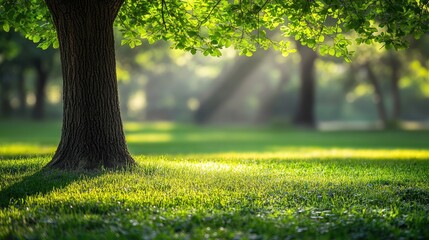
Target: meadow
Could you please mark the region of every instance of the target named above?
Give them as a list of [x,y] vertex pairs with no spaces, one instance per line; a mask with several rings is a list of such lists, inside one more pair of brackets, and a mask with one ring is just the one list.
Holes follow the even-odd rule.
[[126,123],[125,128],[130,150],[138,163],[135,169],[124,171],[68,172],[44,170],[43,166],[50,160],[60,137],[60,124],[56,122],[25,122],[1,121],[0,126],[0,239],[429,239],[429,131],[317,131],[271,128],[239,127],[206,127],[165,123]]

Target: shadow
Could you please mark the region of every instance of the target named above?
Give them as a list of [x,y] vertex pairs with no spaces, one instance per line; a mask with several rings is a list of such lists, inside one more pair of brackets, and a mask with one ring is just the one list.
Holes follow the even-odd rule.
[[[56,189],[63,188],[67,186],[73,182],[78,180],[82,177],[84,173],[80,172],[68,172],[56,170],[51,170],[43,169],[38,171],[31,175],[27,176],[23,178],[17,182],[11,185],[6,187],[0,191],[0,208],[6,208],[12,205],[20,204],[24,203],[27,197],[36,195],[41,194],[46,194]],[[91,173],[89,174],[85,174],[85,176],[95,177],[100,173]]]
[[402,200],[409,203],[413,203],[417,202],[423,205],[429,206],[429,191],[421,188],[415,187],[409,187],[405,189],[401,189],[397,191],[398,196],[400,196],[401,200]]

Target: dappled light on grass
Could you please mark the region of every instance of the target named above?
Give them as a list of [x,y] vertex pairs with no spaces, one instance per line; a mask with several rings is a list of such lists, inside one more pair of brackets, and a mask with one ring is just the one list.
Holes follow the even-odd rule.
[[159,131],[168,131],[172,130],[176,128],[176,124],[171,122],[164,122],[150,123],[144,124],[137,122],[128,122],[124,124],[124,127],[125,131],[130,132],[142,131],[146,130]]
[[[55,150],[58,138],[47,126],[38,123],[41,129],[25,125],[20,131],[11,131],[9,126],[0,126],[0,238],[82,239],[97,236],[102,238],[147,239],[283,239],[287,238],[366,239],[402,238],[406,239],[429,238],[429,209],[429,148],[427,131],[410,132],[394,131],[366,132],[325,132],[294,130],[182,126],[175,124],[126,124],[128,143],[138,166],[128,171],[66,172],[52,172],[43,170]],[[34,136],[28,136],[29,130],[34,128]]]
[[171,134],[165,133],[157,133],[137,134],[131,134],[133,133],[126,135],[127,142],[132,143],[147,143],[145,142],[156,143],[169,142],[173,139],[172,138]]
[[16,157],[23,156],[40,155],[53,154],[56,148],[56,146],[50,145],[42,145],[34,144],[19,143],[15,144],[1,144],[0,147],[0,158],[1,160],[3,155],[3,157],[10,156],[18,156]]
[[[0,162],[0,172],[3,179],[0,191],[2,198],[7,194],[12,197],[7,207],[0,210],[0,233],[7,234],[13,230],[17,236],[48,236],[47,238],[61,238],[65,232],[72,232],[76,238],[83,238],[91,233],[107,237],[139,238],[144,235],[153,238],[190,238],[194,239],[211,238],[258,238],[267,239],[293,237],[300,238],[313,238],[317,236],[327,238],[399,238],[428,237],[427,220],[429,199],[429,151],[409,150],[390,151],[386,150],[320,149],[291,149],[287,152],[261,153],[230,153],[136,156],[138,167],[129,171],[101,171],[96,174],[80,173],[37,173],[49,159],[39,158],[30,161],[14,160]],[[32,191],[22,195],[22,189],[29,180],[33,183]],[[46,187],[45,179],[62,183]],[[15,166],[17,171],[10,170]]]
[[399,149],[401,150],[379,149],[358,149],[336,148],[329,149],[317,148],[301,148],[279,147],[271,147],[272,152],[260,153],[231,154],[231,156],[236,155],[237,158],[254,157],[264,159],[270,159],[275,158],[300,160],[299,159],[307,160],[310,159],[355,159],[392,160],[412,160],[416,159],[425,160],[429,159],[429,150]]

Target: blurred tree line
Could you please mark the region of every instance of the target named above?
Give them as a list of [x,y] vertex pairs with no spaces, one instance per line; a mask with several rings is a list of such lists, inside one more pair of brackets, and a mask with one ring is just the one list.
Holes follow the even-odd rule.
[[[415,121],[420,122],[429,120],[429,35],[412,42],[409,49],[397,52],[386,50],[381,46],[359,46],[351,65],[338,58],[320,56],[296,42],[298,53],[285,57],[270,51],[258,51],[251,57],[238,56],[232,49],[225,49],[221,58],[207,57],[198,54],[194,55],[176,50],[171,50],[166,43],[160,42],[152,45],[146,44],[132,49],[127,46],[117,46],[117,65],[121,108],[124,119],[139,121],[171,121],[205,123],[253,123],[294,125],[312,128],[321,123],[330,122],[362,122],[383,127],[397,127],[403,121]],[[61,77],[58,51],[51,49],[47,51],[40,50],[31,42],[14,32],[0,32],[0,118],[25,118],[40,119],[61,117]]]
[[[32,43],[22,37],[19,33],[11,32],[0,32],[0,107],[0,113],[2,117],[8,117],[13,116],[25,118],[30,117],[37,120],[45,118],[46,107],[47,103],[46,98],[46,92],[48,81],[53,73],[59,77],[58,61],[58,57],[55,50],[51,49],[44,51],[38,48]],[[57,98],[59,101],[59,96],[57,92]]]

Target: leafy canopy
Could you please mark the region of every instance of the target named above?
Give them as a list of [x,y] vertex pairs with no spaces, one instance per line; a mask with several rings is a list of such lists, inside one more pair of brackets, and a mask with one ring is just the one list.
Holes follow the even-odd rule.
[[[142,39],[146,39],[151,43],[161,40],[171,41],[173,47],[194,53],[200,51],[206,55],[221,56],[220,49],[231,46],[239,50],[241,54],[250,55],[259,47],[266,49],[271,47],[280,51],[285,55],[295,50],[290,47],[290,36],[323,54],[342,56],[347,59],[351,54],[347,47],[355,44],[379,42],[388,48],[402,48],[407,46],[407,39],[410,35],[416,38],[429,31],[429,7],[428,0],[362,0],[358,1],[344,0],[159,0],[126,0],[121,9],[115,23],[124,36],[122,43],[134,47],[141,44]],[[0,0],[0,25],[7,32],[11,27],[20,32],[43,48],[47,48],[51,45],[58,47],[52,22],[47,8],[42,0]],[[355,32],[353,39],[344,33]]]

